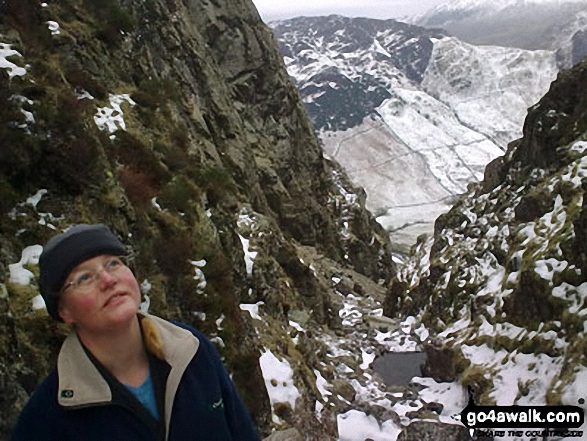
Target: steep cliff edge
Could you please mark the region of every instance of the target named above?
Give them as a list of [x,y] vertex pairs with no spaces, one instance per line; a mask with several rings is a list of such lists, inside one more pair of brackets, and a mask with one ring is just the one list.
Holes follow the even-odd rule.
[[[309,327],[337,328],[340,320],[328,288],[302,254],[329,262],[330,271],[349,271],[366,278],[362,289],[384,285],[392,276],[388,237],[364,208],[365,194],[353,188],[338,167],[325,160],[294,86],[290,82],[273,37],[249,1],[206,2],[163,0],[93,2],[88,0],[72,0],[47,4],[30,0],[6,1],[0,5],[0,229],[0,385],[0,440],[7,436],[23,403],[52,364],[65,329],[50,322],[38,300],[35,279],[39,246],[57,231],[79,222],[107,222],[123,239],[136,256],[134,266],[152,313],[194,324],[216,340],[250,411],[265,435],[273,428],[299,425],[298,429],[332,438],[337,428],[319,422],[315,415],[317,358],[307,356],[311,342],[286,344],[281,341],[290,334],[290,318],[304,316]],[[269,350],[299,360],[295,367],[297,387],[304,392],[294,417],[274,418],[259,363],[260,352]],[[274,333],[259,336],[244,309],[261,303]]]
[[450,211],[436,220],[434,237],[419,242],[406,266],[399,270],[390,290],[385,307],[386,315],[413,316],[431,332],[427,350],[431,356],[427,373],[446,382],[458,379],[464,385],[472,387],[478,404],[518,405],[565,404],[584,406],[585,380],[587,373],[586,331],[585,322],[587,287],[586,211],[587,155],[587,97],[583,86],[587,80],[587,59],[574,68],[560,73],[547,94],[530,110],[525,122],[523,138],[509,145],[506,155],[495,160],[486,168],[484,181],[471,187]]

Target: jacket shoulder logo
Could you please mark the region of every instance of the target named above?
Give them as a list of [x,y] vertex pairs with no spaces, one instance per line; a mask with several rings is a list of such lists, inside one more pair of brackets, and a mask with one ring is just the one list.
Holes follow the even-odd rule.
[[74,391],[69,389],[64,389],[66,390],[62,390],[60,395],[61,395],[62,398],[73,398],[74,394]]
[[223,399],[221,397],[219,400],[210,404],[210,410],[221,409],[225,408],[224,407]]

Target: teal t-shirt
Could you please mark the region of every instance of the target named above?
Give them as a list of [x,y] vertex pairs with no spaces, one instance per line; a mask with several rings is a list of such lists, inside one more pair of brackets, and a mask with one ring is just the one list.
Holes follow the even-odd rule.
[[159,412],[158,412],[154,388],[151,376],[150,368],[147,377],[143,383],[138,387],[133,387],[125,384],[124,386],[148,409],[155,419],[159,419]]

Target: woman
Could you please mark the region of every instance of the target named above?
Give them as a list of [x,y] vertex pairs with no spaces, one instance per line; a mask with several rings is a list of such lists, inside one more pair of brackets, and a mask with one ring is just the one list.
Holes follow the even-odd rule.
[[61,347],[56,368],[39,386],[23,410],[12,436],[12,441],[115,441],[260,440],[256,430],[213,344],[195,329],[139,312],[140,288],[132,272],[120,258],[128,253],[122,243],[103,225],[78,225],[51,239],[43,250],[40,259],[40,289],[51,317],[69,324],[73,331]]

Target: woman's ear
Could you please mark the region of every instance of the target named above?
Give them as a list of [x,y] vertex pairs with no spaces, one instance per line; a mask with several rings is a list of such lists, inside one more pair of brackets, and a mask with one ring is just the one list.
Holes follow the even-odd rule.
[[74,323],[73,319],[68,309],[62,305],[61,301],[58,308],[58,313],[64,323],[70,325]]

